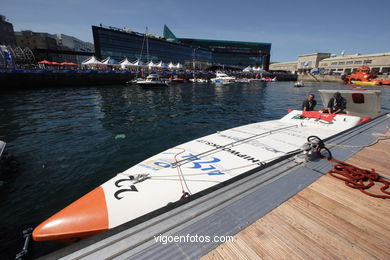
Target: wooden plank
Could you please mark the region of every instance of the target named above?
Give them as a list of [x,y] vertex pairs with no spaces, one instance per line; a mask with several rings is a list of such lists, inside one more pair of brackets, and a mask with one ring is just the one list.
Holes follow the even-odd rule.
[[[296,231],[301,233],[311,238],[311,240],[318,244],[328,253],[333,255],[337,258],[341,258],[348,259],[346,258],[364,259],[368,259],[373,257],[368,254],[363,250],[352,245],[343,237],[338,233],[334,233],[329,230],[320,222],[304,215],[303,213],[296,210],[288,203],[283,204],[284,208],[283,210],[277,210],[273,213],[275,214],[291,225],[295,227]],[[308,243],[307,245],[308,249],[314,243]]]
[[230,242],[225,243],[218,247],[217,247],[215,251],[219,253],[223,259],[249,259],[247,260],[254,259],[261,259],[256,253],[256,252],[251,249],[242,239],[239,235],[234,238],[234,243]]
[[[263,218],[261,222],[255,224],[265,230],[272,230],[272,234],[276,237],[283,242],[283,245],[291,249],[294,255],[302,259],[311,259],[320,258],[324,259],[330,257],[329,253],[324,250],[309,237],[302,233],[298,232],[295,227],[286,222],[281,219],[276,215],[271,213]],[[310,248],[306,247],[309,242],[310,244]]]
[[369,222],[363,223],[366,225],[356,226],[349,222],[349,219],[344,219],[334,215],[325,209],[316,205],[311,202],[312,197],[307,199],[298,195],[293,198],[291,205],[293,207],[306,216],[325,227],[329,232],[341,236],[349,244],[355,248],[359,248],[371,256],[381,259],[385,259],[386,255],[390,254],[390,248],[388,248],[389,242],[389,237],[381,239],[376,237],[376,232],[369,233],[363,228],[371,225]]
[[[347,160],[346,162],[355,165],[360,168],[371,169],[375,169],[379,173],[385,176],[390,177],[390,148],[389,150],[390,145],[390,141],[389,137],[385,137],[386,139],[379,140],[375,145],[369,146],[363,149]],[[390,130],[385,134],[390,137]]]
[[290,248],[286,247],[285,243],[274,236],[270,230],[263,229],[257,225],[251,225],[246,229],[239,233],[239,235],[246,243],[249,246],[263,259],[300,259],[296,255]]
[[343,204],[331,199],[316,191],[312,189],[307,188],[298,195],[310,200],[310,202],[325,210],[336,217],[340,218],[340,221],[343,221],[353,226],[357,227],[371,240],[381,246],[388,246],[389,235],[388,226],[389,223],[377,223],[375,220],[368,218],[359,212]]
[[377,220],[384,223],[389,220],[389,212],[390,210],[388,206],[386,206],[388,202],[381,199],[371,197],[366,195],[358,190],[347,187],[344,182],[337,179],[333,177],[327,175],[322,177],[311,185],[309,186],[314,190],[332,198],[340,203],[345,205],[350,208],[360,212],[373,220]]
[[[390,200],[380,199],[369,196],[357,190],[346,186],[344,182],[329,175],[325,175],[278,207],[237,234],[234,242],[224,243],[201,259],[240,259],[254,259],[258,256],[262,259],[390,259]],[[346,162],[365,169],[375,168],[380,174],[390,176],[390,138],[364,149],[350,158]],[[386,135],[390,135],[389,131]]]

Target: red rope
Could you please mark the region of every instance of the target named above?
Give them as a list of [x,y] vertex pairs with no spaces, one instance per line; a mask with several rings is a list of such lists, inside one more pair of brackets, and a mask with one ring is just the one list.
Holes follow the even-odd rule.
[[[380,176],[374,169],[368,170],[359,168],[350,164],[334,159],[329,160],[338,163],[328,173],[332,176],[336,178],[344,181],[346,186],[359,190],[365,194],[373,197],[385,199],[390,199],[390,193],[388,190],[390,185],[390,181],[387,180]],[[383,194],[376,194],[366,191],[375,185],[383,185],[380,189]]]
[[[388,190],[390,185],[390,181],[387,180],[379,175],[374,169],[368,170],[359,168],[350,164],[338,160],[333,158],[331,153],[329,149],[325,147],[324,143],[319,137],[315,136],[309,136],[307,140],[310,142],[316,142],[317,146],[317,154],[320,158],[328,160],[337,163],[328,173],[332,176],[336,178],[344,181],[346,186],[359,190],[365,194],[373,197],[385,199],[390,199],[390,190]],[[366,191],[376,185],[382,185],[380,190],[383,194],[376,194]],[[328,154],[327,157],[324,153]]]

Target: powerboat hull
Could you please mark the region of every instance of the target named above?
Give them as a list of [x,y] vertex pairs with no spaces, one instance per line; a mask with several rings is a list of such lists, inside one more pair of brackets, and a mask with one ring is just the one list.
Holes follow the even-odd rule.
[[115,227],[176,202],[188,196],[195,194],[247,172],[298,149],[305,143],[308,136],[314,135],[325,138],[354,126],[359,123],[360,117],[341,115],[335,116],[337,123],[324,121],[317,118],[301,118],[302,111],[293,111],[281,119],[251,124],[223,131],[191,141],[169,149],[147,159],[117,175],[42,223],[33,231],[33,238],[37,241],[55,240],[68,241],[73,241],[90,236]]
[[[373,117],[380,115],[380,90],[337,90],[347,99],[347,114],[327,114],[314,111],[306,111],[292,110],[281,119],[255,123],[233,128],[202,137],[168,149],[143,161],[120,173],[54,215],[35,228],[33,232],[33,239],[37,241],[57,240],[64,241],[75,241],[108,230],[156,211],[195,194],[202,194],[207,190],[241,175],[265,166],[269,163],[282,157],[298,152],[309,136],[317,136],[322,139],[332,136],[349,129],[365,121],[370,120],[367,116]],[[327,104],[336,91],[326,90],[319,90],[323,103]]]

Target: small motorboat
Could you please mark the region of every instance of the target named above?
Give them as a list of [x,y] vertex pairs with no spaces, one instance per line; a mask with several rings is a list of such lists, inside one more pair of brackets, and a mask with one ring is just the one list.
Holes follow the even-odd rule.
[[216,73],[216,77],[214,78],[210,78],[211,82],[216,83],[223,84],[227,84],[236,82],[236,78],[234,77],[228,76],[227,74],[217,71]]
[[183,78],[176,76],[172,77],[172,75],[169,80],[170,83],[184,83],[186,80]]
[[165,80],[160,78],[160,76],[156,74],[151,74],[147,76],[146,79],[142,80],[137,80],[135,83],[144,88],[150,88],[163,87],[167,87],[169,86]]
[[294,87],[304,87],[304,83],[301,81],[297,82],[294,84]]
[[273,82],[277,81],[277,77],[272,78],[270,77],[265,77],[267,78],[262,78],[263,81],[268,82]]

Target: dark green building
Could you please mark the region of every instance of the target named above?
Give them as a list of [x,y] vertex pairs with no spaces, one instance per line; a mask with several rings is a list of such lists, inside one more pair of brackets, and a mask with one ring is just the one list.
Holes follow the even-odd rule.
[[268,69],[270,59],[271,43],[253,42],[235,41],[200,39],[182,38],[177,38],[165,24],[164,29],[164,38],[168,39],[188,45],[194,48],[202,48],[210,50],[212,54],[212,58],[211,60],[213,64],[230,65],[238,65],[245,66],[252,65],[261,66],[265,69]]
[[[164,29],[163,37],[151,36],[145,37],[145,34],[134,32],[127,29],[121,29],[113,27],[92,26],[93,35],[96,55],[100,58],[105,58],[110,56],[118,60],[124,59],[126,57],[131,60],[140,59],[147,62],[148,60],[168,62],[179,62],[189,67],[204,68],[205,63],[209,66],[237,66],[241,67],[252,66],[259,66],[265,69],[268,69],[270,58],[271,43],[213,40],[181,38],[177,38],[165,24]],[[148,41],[147,47],[145,41],[146,37]],[[146,47],[149,54],[147,56]]]

